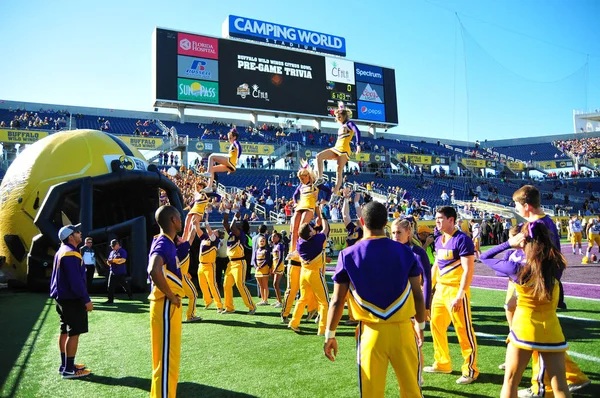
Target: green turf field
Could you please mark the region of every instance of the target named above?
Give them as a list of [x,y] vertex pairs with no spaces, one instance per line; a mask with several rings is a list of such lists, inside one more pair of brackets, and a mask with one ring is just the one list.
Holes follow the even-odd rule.
[[[177,395],[186,397],[358,397],[354,328],[342,325],[338,330],[340,351],[336,363],[330,363],[322,354],[323,338],[316,336],[316,326],[313,322],[300,324],[304,334],[296,334],[280,323],[279,313],[271,307],[258,307],[257,315],[251,316],[244,314],[218,315],[214,309],[197,311],[205,319],[199,323],[183,325],[180,383]],[[109,307],[98,304],[90,316],[90,332],[81,337],[77,362],[86,364],[93,372],[93,376],[78,380],[62,380],[57,372],[59,357],[57,344],[58,320],[53,301],[44,295],[0,290],[0,321],[3,341],[0,358],[0,381],[2,396],[32,397],[141,397],[149,395],[151,366],[148,304],[143,295],[136,295],[136,301],[116,301],[117,305]],[[505,346],[502,340],[507,331],[502,307],[504,292],[473,289],[472,300],[473,320],[478,337],[480,376],[476,383],[466,386],[456,385],[461,361],[455,334],[449,333],[455,372],[451,375],[425,374],[424,395],[431,397],[497,397],[504,377],[498,366],[503,360]],[[567,298],[569,311],[560,314],[563,328],[577,362],[594,383],[577,396],[600,397],[600,302]],[[389,369],[386,396],[399,396],[393,372]],[[432,363],[431,336],[427,331],[424,352],[427,365]],[[245,310],[240,298],[236,298],[236,309]],[[104,301],[106,297],[92,297],[96,303]],[[524,376],[531,376],[529,368]],[[521,386],[528,387],[526,379]]]

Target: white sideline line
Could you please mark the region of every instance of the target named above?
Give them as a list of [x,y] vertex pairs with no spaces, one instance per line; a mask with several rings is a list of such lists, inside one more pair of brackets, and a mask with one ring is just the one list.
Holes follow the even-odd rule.
[[[600,285],[598,284],[579,283],[573,282],[562,282],[563,285],[567,284],[570,285],[575,285],[590,286],[599,287]],[[507,279],[506,277],[490,276],[476,275],[472,275],[475,277],[483,278],[498,279]]]
[[[590,298],[575,296],[565,295],[566,298],[583,300],[598,301],[600,302],[600,299]],[[499,289],[495,288],[481,287],[471,286],[471,289],[491,290],[506,292],[506,289]]]
[[[593,356],[585,354],[578,353],[571,350],[567,351],[569,355],[574,357],[579,358],[593,362],[600,363],[600,358]],[[478,337],[488,338],[493,340],[500,341],[506,341],[506,338],[501,337],[496,335],[478,332],[474,333]]]

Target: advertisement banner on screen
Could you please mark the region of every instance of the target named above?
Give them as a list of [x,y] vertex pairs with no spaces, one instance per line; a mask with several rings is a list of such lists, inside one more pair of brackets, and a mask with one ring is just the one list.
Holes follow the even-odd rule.
[[378,103],[384,103],[384,87],[379,85],[368,83],[361,82],[357,82],[357,95],[359,101],[366,101]]
[[384,83],[383,74],[383,68],[379,67],[357,63],[355,63],[355,76],[357,81],[359,81],[381,85],[385,84]]
[[326,108],[325,85],[325,71],[323,65],[323,57],[315,55],[229,40],[222,40],[221,44],[219,64],[219,74],[222,78],[219,84],[219,92],[220,104],[230,106],[277,111],[290,111],[298,113],[320,115],[324,113]]
[[341,37],[268,22],[233,15],[229,15],[224,22],[222,28],[224,37],[235,37],[294,48],[315,51],[342,56],[346,56],[345,39]]
[[486,166],[486,161],[484,160],[463,158],[461,161],[463,165],[468,166],[466,167],[485,168]]
[[326,80],[336,82],[355,85],[354,62],[338,58],[325,57]]
[[400,153],[396,154],[396,159],[402,162],[408,162],[413,164],[428,165],[432,164],[432,156],[428,155],[421,155],[409,154]]
[[210,81],[218,81],[218,61],[204,58],[199,58],[179,55],[177,63],[178,77]]
[[218,83],[214,82],[202,81],[178,78],[178,100],[205,103],[219,104],[219,87]]
[[364,120],[379,121],[385,121],[385,106],[382,104],[378,104],[370,102],[358,101],[358,119]]
[[178,54],[193,56],[203,58],[218,59],[218,39],[184,33],[178,32]]

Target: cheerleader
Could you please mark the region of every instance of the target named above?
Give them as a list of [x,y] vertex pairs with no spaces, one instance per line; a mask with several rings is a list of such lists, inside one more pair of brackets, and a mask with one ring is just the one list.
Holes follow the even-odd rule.
[[295,212],[291,222],[292,226],[291,231],[291,248],[287,258],[289,260],[297,256],[296,245],[298,238],[298,232],[299,226],[305,223],[309,224],[313,218],[318,199],[319,190],[323,190],[326,194],[326,201],[330,200],[332,190],[323,184],[317,185],[315,182],[316,178],[312,169],[304,160],[300,169],[297,174],[300,182],[293,196],[295,204]]
[[229,131],[227,137],[230,144],[228,157],[222,154],[211,154],[208,159],[208,171],[202,174],[203,177],[209,178],[207,186],[204,190],[204,192],[212,192],[212,188],[214,179],[214,173],[223,172],[231,173],[236,171],[238,161],[242,153],[242,148],[240,143],[238,142],[239,134],[234,127]]
[[[191,208],[186,217],[185,222],[185,226],[183,234],[184,236],[189,234],[194,225],[202,221],[204,217],[205,212],[209,206],[209,197],[204,191],[207,185],[205,181],[200,181],[196,183],[194,195],[194,202]],[[210,207],[208,209],[210,212]]]
[[350,119],[352,116],[352,111],[344,107],[343,102],[338,102],[338,108],[335,112],[335,120],[342,125],[338,131],[337,140],[333,148],[329,148],[319,153],[316,158],[317,162],[317,185],[323,182],[323,166],[325,160],[337,160],[336,184],[332,192],[338,193],[343,181],[343,170],[350,157],[351,153],[350,143],[354,137],[356,141],[356,153],[361,153],[360,140],[360,131],[354,123]]
[[261,301],[257,305],[261,306],[268,305],[269,289],[268,285],[271,263],[271,254],[267,245],[267,241],[265,237],[261,235],[258,239],[258,248],[253,252],[252,264],[255,264],[255,277],[260,290]]
[[272,246],[271,256],[272,260],[271,273],[273,276],[273,285],[275,292],[277,301],[272,305],[276,308],[282,308],[282,300],[280,284],[283,277],[284,271],[284,254],[285,248],[282,239],[281,235],[274,230],[271,236]]
[[[553,243],[549,230],[541,221],[524,223],[519,232],[504,243],[483,254],[481,259],[484,264],[496,271],[497,275],[508,276],[514,283],[515,292],[518,298],[510,327],[505,365],[505,377],[500,397],[515,397],[523,373],[531,357],[533,351],[538,351],[543,360],[555,397],[570,397],[565,372],[565,353],[568,348],[556,312],[559,296],[558,280],[566,266],[566,260]],[[508,260],[499,260],[492,257],[511,247],[520,249],[511,254]]]

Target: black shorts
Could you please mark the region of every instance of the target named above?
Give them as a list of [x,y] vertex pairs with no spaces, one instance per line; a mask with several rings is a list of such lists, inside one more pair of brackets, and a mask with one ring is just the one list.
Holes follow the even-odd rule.
[[88,314],[85,305],[80,298],[73,300],[64,300],[56,301],[56,310],[60,317],[60,324],[61,334],[68,334],[70,336],[74,336],[89,332],[88,331]]

